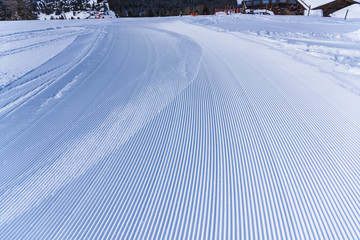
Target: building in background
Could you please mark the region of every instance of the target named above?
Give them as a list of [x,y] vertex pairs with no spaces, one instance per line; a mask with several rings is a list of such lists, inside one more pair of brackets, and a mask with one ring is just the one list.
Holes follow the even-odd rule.
[[350,6],[350,5],[360,3],[360,0],[244,0],[237,3],[240,8],[253,9],[265,9],[271,11],[276,15],[318,15],[327,17],[331,14],[343,8]]

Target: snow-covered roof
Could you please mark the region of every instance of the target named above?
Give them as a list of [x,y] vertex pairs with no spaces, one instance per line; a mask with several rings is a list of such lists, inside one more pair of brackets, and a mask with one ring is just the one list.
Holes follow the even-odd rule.
[[[349,10],[349,11],[347,15],[347,19],[356,18],[360,18],[360,4],[354,4],[350,6],[342,9],[331,14],[331,17],[335,17],[344,18],[346,14],[346,11]],[[360,34],[359,35],[360,37]]]
[[[335,1],[333,0],[298,0],[299,3],[303,5],[307,10],[309,5],[312,9],[326,4]],[[359,2],[360,4],[360,0],[351,0],[357,2]]]
[[[306,9],[308,9],[308,6],[311,6],[312,9],[323,5],[332,2],[336,0],[296,0]],[[241,4],[243,0],[237,0],[237,4],[239,5]],[[352,1],[360,3],[360,0],[352,0]]]

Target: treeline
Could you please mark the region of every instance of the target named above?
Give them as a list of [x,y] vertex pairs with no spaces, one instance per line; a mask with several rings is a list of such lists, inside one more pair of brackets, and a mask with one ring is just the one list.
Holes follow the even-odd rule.
[[29,0],[8,0],[4,1],[0,0],[0,20],[28,20],[37,19],[37,15],[35,9],[36,5]]
[[[199,14],[213,14],[216,7],[217,8],[223,8],[227,6],[236,6],[236,0],[151,0],[109,0],[108,2],[111,10],[119,17],[146,17],[169,16],[179,15],[180,12],[185,15],[196,12]],[[41,13],[60,15],[67,12],[74,11],[84,11],[99,10],[99,8],[106,10],[106,4],[103,3],[103,0],[98,0],[98,4],[89,4],[87,0],[39,0],[35,3],[30,0],[0,0],[0,20],[24,20],[37,19],[37,15]]]
[[60,16],[55,19],[64,19],[63,14],[68,12],[87,11],[108,11],[106,0],[98,0],[96,4],[93,3],[91,4],[86,0],[39,0],[34,3],[29,0],[5,0],[7,1],[0,0],[0,20],[28,20],[37,19],[37,15],[41,13],[48,14],[46,15],[54,14]]
[[141,0],[109,0],[109,5],[111,10],[115,12],[118,17],[144,17],[167,16],[173,16],[178,15],[180,11],[185,15],[196,12],[199,14],[213,14],[216,7],[217,8],[223,8],[227,6],[236,6],[236,0],[155,0],[151,1]]
[[74,11],[82,11],[86,10],[92,6],[86,2],[88,1],[78,0],[54,0],[52,1],[38,1],[37,6],[38,11],[42,13],[44,13],[48,15],[54,13],[56,14],[54,15],[60,15],[67,12]]
[[98,0],[96,4],[94,3],[90,4],[87,0],[55,0],[51,1],[41,0],[37,2],[37,10],[42,13],[44,13],[48,15],[54,13],[56,14],[54,15],[60,15],[63,13],[81,11],[106,11],[108,10],[104,0]]

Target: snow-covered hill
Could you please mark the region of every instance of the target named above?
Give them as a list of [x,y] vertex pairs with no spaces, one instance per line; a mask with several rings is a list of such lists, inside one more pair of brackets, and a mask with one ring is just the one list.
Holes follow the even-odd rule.
[[34,21],[0,22],[0,239],[360,239],[360,212],[359,198],[360,146],[360,20],[293,16],[234,15],[225,16],[55,21]]
[[108,18],[115,18],[115,13],[110,10],[107,0],[85,0],[81,1],[73,0],[55,0],[51,1],[43,0],[39,0],[37,3],[38,19],[43,20],[69,19],[85,19]]

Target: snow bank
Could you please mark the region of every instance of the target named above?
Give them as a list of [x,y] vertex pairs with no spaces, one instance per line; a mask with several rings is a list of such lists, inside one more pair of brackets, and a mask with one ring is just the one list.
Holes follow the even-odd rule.
[[215,15],[218,16],[226,16],[227,14],[223,11],[219,11],[221,12],[216,12]]
[[64,50],[69,45],[75,40],[78,35],[83,34],[86,29],[83,25],[79,27],[78,23],[66,24],[60,21],[55,21],[49,24],[44,24],[37,21],[30,22],[26,21],[21,22],[22,28],[14,22],[0,22],[0,27],[2,30],[0,37],[1,48],[0,49],[0,86],[7,85],[20,77],[26,73],[48,61]]
[[274,13],[272,11],[263,9],[247,9],[244,11],[248,14],[252,14],[267,15],[274,15]]
[[323,12],[320,8],[320,10],[310,10],[310,13],[309,10],[305,10],[305,13],[304,13],[306,17],[309,13],[309,16],[322,17],[323,17]]
[[359,30],[349,33],[348,36],[352,39],[356,41],[360,41],[360,28]]

